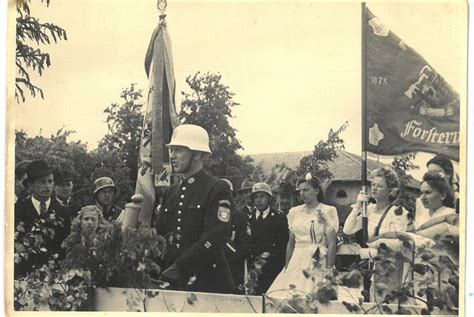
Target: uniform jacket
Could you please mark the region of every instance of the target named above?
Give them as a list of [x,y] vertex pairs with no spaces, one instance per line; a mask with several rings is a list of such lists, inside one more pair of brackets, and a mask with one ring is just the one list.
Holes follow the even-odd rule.
[[25,233],[28,233],[36,220],[42,218],[49,219],[54,214],[58,218],[63,218],[63,225],[61,226],[48,225],[48,228],[55,229],[55,235],[53,239],[45,239],[44,245],[48,251],[47,254],[33,256],[29,259],[28,264],[24,263],[15,267],[15,276],[22,275],[33,265],[38,266],[47,263],[48,256],[58,253],[60,257],[64,257],[64,251],[60,248],[62,241],[70,234],[71,220],[67,209],[59,204],[55,199],[52,199],[46,214],[41,216],[37,212],[30,197],[30,199],[19,201],[15,206],[15,228],[22,221],[25,225]]
[[118,216],[119,217],[123,210],[119,206],[111,204],[105,211],[103,208],[100,204],[96,204],[102,212],[104,219],[110,222],[117,220]]
[[244,263],[249,253],[251,242],[251,230],[248,216],[241,211],[235,210],[232,215],[231,235],[224,249],[227,260],[229,264],[234,281],[237,287],[243,285],[244,281]]
[[285,215],[271,208],[266,218],[262,220],[255,220],[255,210],[249,218],[252,235],[250,253],[249,259],[251,263],[260,255],[264,252],[268,252],[270,256],[262,270],[262,273],[258,280],[259,287],[256,288],[257,293],[265,293],[273,281],[285,265],[286,247],[289,239],[289,235],[287,219]]
[[199,172],[177,184],[173,185],[166,193],[157,219],[157,232],[167,238],[170,243],[163,264],[164,270],[175,262],[186,277],[196,276],[196,281],[190,286],[191,290],[199,291],[229,293],[234,286],[231,274],[223,250],[230,234],[231,224],[231,194],[230,190],[225,182],[209,175],[203,169]]

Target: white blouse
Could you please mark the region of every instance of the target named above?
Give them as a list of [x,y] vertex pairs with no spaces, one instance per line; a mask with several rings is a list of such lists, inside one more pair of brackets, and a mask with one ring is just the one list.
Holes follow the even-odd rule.
[[429,211],[429,210],[424,207],[422,203],[420,198],[419,197],[416,201],[416,206],[415,225],[415,229],[417,229],[425,223],[436,217],[444,216],[452,214],[456,214],[455,209],[449,207],[443,206],[441,207],[430,216]]
[[[388,232],[405,232],[408,225],[408,212],[405,208],[397,206],[391,206],[379,229],[379,235]],[[343,232],[348,235],[354,234],[358,231],[362,229],[362,216],[361,212],[356,205],[353,205],[353,209],[347,218],[344,225]],[[376,204],[369,204],[367,207],[368,229],[368,237],[369,239],[373,237],[377,226],[381,218],[383,213],[378,213],[377,210]],[[396,210],[401,208],[402,212],[400,215],[396,215]]]

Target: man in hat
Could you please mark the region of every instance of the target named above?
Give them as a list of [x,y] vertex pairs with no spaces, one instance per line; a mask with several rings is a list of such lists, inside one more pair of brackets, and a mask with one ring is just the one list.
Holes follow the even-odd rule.
[[54,178],[53,173],[48,164],[45,160],[35,160],[29,164],[26,171],[27,177],[22,183],[28,187],[31,193],[31,198],[15,203],[15,229],[22,222],[24,229],[18,233],[28,233],[34,227],[46,227],[54,230],[54,235],[51,236],[49,230],[47,236],[43,232],[44,246],[47,251],[45,254],[39,254],[28,259],[28,263],[24,262],[15,268],[15,275],[23,275],[30,267],[42,265],[47,262],[49,256],[56,253],[61,257],[63,253],[60,247],[63,240],[69,235],[71,222],[66,209],[55,200],[51,199],[54,185]]
[[254,207],[252,204],[251,198],[250,198],[253,185],[256,183],[251,180],[247,178],[246,178],[242,181],[240,189],[237,191],[236,200],[239,201],[243,202],[244,206],[239,209],[244,213],[249,216],[253,213]]
[[289,237],[288,225],[286,216],[271,207],[271,201],[273,198],[271,187],[262,181],[253,185],[251,198],[255,207],[254,213],[250,216],[250,225],[252,234],[249,260],[252,262],[263,253],[268,253],[269,257],[266,260],[266,264],[263,266],[261,276],[259,276],[256,289],[257,294],[262,294],[266,292],[276,277],[285,265],[285,260],[286,248]]
[[109,177],[100,177],[94,181],[93,188],[93,193],[95,201],[97,206],[102,212],[104,219],[110,221],[116,221],[120,222],[123,211],[120,207],[114,204],[115,197],[117,189],[113,180]]
[[276,191],[276,200],[278,209],[284,214],[287,215],[289,211],[289,210],[292,206],[292,192],[293,192],[291,184],[290,184],[286,182],[280,182]]
[[157,222],[157,229],[158,233],[168,238],[168,248],[162,266],[164,270],[159,279],[170,283],[170,289],[181,289],[188,288],[194,291],[226,293],[233,291],[234,287],[231,273],[224,255],[224,248],[231,231],[231,191],[225,182],[210,175],[203,169],[203,156],[211,153],[208,134],[202,127],[190,124],[184,124],[177,127],[173,132],[171,141],[167,146],[170,152],[170,162],[174,173],[182,174],[182,181],[171,186],[166,193],[159,211]]
[[27,194],[28,194],[26,189],[24,185],[23,187],[23,182],[27,177],[26,171],[27,167],[31,162],[30,160],[23,160],[15,165],[15,204],[18,200],[22,200],[26,198]]
[[68,171],[64,171],[58,170],[55,174],[54,181],[55,179],[55,184],[54,188],[55,198],[59,204],[65,207],[69,210],[69,215],[73,220],[77,215],[82,206],[72,198],[72,191],[74,186],[72,173]]
[[[235,293],[239,294],[243,294],[245,289],[244,282],[245,267],[246,265],[245,261],[249,253],[251,241],[251,230],[248,215],[236,209],[232,203],[232,208],[231,235],[228,240],[224,249],[225,254],[233,277],[236,288]],[[226,179],[221,179],[226,182],[231,190],[233,198],[234,196],[233,183]]]

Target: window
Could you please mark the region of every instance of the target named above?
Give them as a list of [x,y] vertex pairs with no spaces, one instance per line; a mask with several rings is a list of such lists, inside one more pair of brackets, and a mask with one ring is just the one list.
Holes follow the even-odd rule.
[[347,194],[345,190],[341,189],[342,190],[338,190],[336,194],[336,198],[347,198]]

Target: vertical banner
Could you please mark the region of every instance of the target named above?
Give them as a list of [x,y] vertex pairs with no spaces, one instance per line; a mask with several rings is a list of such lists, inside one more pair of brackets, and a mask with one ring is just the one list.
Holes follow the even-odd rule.
[[155,186],[167,187],[170,183],[170,175],[168,151],[165,146],[170,140],[173,129],[180,124],[174,103],[175,89],[175,83],[171,44],[167,30],[165,17],[162,16],[158,25],[152,35],[145,59],[145,70],[149,79],[149,87],[146,111],[144,119],[142,137],[140,147],[138,174],[135,193],[144,195],[138,220],[143,224],[150,224],[156,197]]
[[365,129],[368,136],[366,150],[380,155],[395,155],[410,152],[420,151],[441,154],[459,162],[459,137],[460,99],[459,95],[427,61],[382,24],[380,20],[366,8],[365,13],[366,22],[365,35],[365,70],[366,100],[367,125]]

